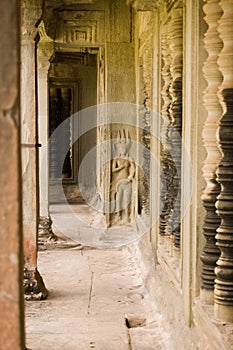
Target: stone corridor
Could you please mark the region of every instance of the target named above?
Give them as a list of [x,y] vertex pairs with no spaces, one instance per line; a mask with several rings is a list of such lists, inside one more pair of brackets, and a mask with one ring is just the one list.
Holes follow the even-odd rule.
[[233,0],[2,0],[0,18],[0,154],[1,164],[0,185],[0,350],[74,349],[139,350],[233,350]]
[[[92,349],[101,350],[157,350],[173,349],[169,343],[169,335],[163,327],[161,316],[155,311],[155,307],[144,286],[144,276],[132,252],[132,246],[138,245],[136,242],[123,248],[111,249],[96,249],[76,244],[63,237],[64,241],[50,245],[49,249],[40,251],[38,263],[39,269],[43,276],[46,285],[49,291],[49,296],[46,301],[26,302],[26,342],[28,349],[35,350],[45,349],[82,350]],[[67,228],[63,227],[62,233],[68,236],[71,226]],[[55,206],[57,213],[60,206]],[[84,214],[86,209],[81,207]]]

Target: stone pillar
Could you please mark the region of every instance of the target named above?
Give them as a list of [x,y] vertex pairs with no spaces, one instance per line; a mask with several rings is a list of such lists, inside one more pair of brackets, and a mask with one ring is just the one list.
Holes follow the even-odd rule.
[[219,141],[219,146],[222,153],[222,158],[217,173],[217,179],[221,186],[221,191],[216,204],[217,212],[221,219],[220,227],[218,228],[216,237],[218,246],[221,254],[217,262],[217,266],[215,270],[216,276],[214,293],[215,297],[215,316],[222,321],[233,322],[233,63],[233,28],[232,24],[233,12],[233,1],[225,0],[221,0],[219,4],[223,12],[218,26],[219,35],[223,43],[223,47],[219,55],[218,61],[219,69],[223,76],[223,81],[219,88],[219,96],[220,102],[223,108],[223,114],[220,120],[218,135]]
[[203,98],[205,107],[207,111],[207,117],[203,131],[203,142],[206,149],[207,153],[203,169],[203,173],[206,183],[206,187],[202,196],[203,204],[206,210],[205,220],[203,227],[203,233],[206,239],[206,243],[201,256],[202,265],[201,278],[201,299],[207,303],[214,303],[214,287],[215,273],[214,271],[219,254],[219,249],[216,245],[216,238],[215,240],[216,231],[220,224],[220,219],[216,212],[215,203],[220,190],[220,186],[216,179],[216,172],[221,156],[219,149],[216,142],[216,133],[219,119],[222,113],[222,109],[217,96],[218,88],[222,80],[222,76],[218,68],[217,61],[218,55],[222,47],[222,42],[219,37],[217,29],[219,20],[221,16],[222,11],[219,5],[219,0],[206,0],[203,9],[206,15],[204,18],[208,26],[205,36],[204,43],[208,55],[203,67],[204,76],[207,82],[207,86],[204,92]]
[[35,6],[30,9],[30,4],[23,2],[22,7],[22,17],[21,48],[21,128],[22,156],[23,195],[23,222],[24,244],[24,255],[25,259],[24,272],[24,281],[25,299],[30,300],[43,299],[47,297],[47,292],[42,279],[37,269],[37,239],[38,217],[38,175],[37,171],[38,159],[38,149],[36,105],[36,92],[35,45],[35,40],[37,31],[34,25],[38,20],[41,14],[40,8]]
[[0,156],[2,169],[0,173],[0,234],[1,238],[0,251],[0,303],[1,307],[0,318],[0,348],[6,350],[17,350],[24,349],[24,318],[23,292],[21,282],[23,278],[23,265],[22,258],[23,254],[22,245],[22,233],[21,192],[20,149],[20,126],[19,80],[20,59],[19,52],[19,35],[20,31],[18,14],[20,13],[19,2],[15,0],[4,0],[1,2],[0,25],[0,95]]
[[52,231],[52,222],[49,211],[49,147],[48,149],[49,127],[48,84],[48,72],[50,64],[49,60],[53,52],[53,41],[46,36],[43,24],[41,22],[40,29],[40,41],[38,45],[37,56],[37,65],[38,87],[38,129],[39,143],[42,145],[39,149],[39,187],[40,207],[40,211],[38,235],[38,240],[39,244],[43,244],[49,241],[55,241],[56,237]]
[[[107,88],[105,98],[107,103],[116,102],[131,103],[135,103],[135,66],[134,45],[132,41],[132,29],[131,12],[124,1],[114,0],[110,2],[109,11],[107,18],[106,25],[108,29],[106,32],[106,43],[105,47],[106,51],[106,56],[105,83]],[[111,189],[112,186],[111,181],[112,175],[111,164],[108,160],[108,164],[106,164],[104,172],[105,176],[105,190],[106,212],[105,210],[107,225],[110,226],[114,224],[114,215],[109,215],[108,211],[113,209],[110,207]],[[111,116],[114,106],[109,106],[106,116],[106,127],[103,131],[105,140],[111,139],[112,135],[116,136],[120,126],[112,122]],[[108,146],[104,158],[109,160],[114,157],[112,148]],[[126,73],[132,77],[126,84],[122,84],[122,80]],[[135,115],[127,115],[127,122],[131,123],[135,123]],[[125,128],[123,124],[121,128]]]

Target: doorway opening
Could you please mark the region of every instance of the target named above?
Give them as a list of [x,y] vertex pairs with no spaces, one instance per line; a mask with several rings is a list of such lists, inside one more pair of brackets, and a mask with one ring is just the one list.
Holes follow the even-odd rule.
[[[51,64],[49,72],[49,125],[50,149],[49,172],[49,198],[50,204],[59,203],[64,201],[57,190],[58,184],[62,182],[63,189],[66,200],[70,203],[83,203],[84,199],[80,190],[80,177],[79,170],[83,160],[88,153],[96,146],[97,132],[96,127],[88,131],[76,140],[77,130],[85,128],[85,123],[90,123],[90,120],[80,119],[78,112],[91,106],[96,106],[97,102],[97,54],[88,52],[91,51],[85,48],[78,50],[81,52],[56,52],[51,60]],[[55,139],[51,137],[56,130],[59,136]],[[97,115],[93,114],[88,118],[97,118]],[[65,157],[62,150],[67,150]],[[95,120],[92,125],[96,125]]]

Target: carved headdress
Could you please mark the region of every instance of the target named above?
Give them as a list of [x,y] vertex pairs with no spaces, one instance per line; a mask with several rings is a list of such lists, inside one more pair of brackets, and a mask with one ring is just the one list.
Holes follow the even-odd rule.
[[116,139],[114,141],[114,145],[115,151],[117,156],[128,156],[129,150],[131,145],[130,134],[129,136],[129,131],[124,129],[120,129],[122,130],[118,130]]

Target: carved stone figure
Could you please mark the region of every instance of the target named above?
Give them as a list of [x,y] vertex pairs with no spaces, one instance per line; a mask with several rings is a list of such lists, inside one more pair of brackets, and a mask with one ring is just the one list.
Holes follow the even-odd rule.
[[111,193],[112,217],[111,224],[124,224],[130,222],[134,215],[135,201],[134,199],[135,175],[136,168],[135,163],[132,158],[129,157],[128,152],[130,145],[130,139],[126,138],[126,134],[123,129],[122,133],[119,131],[117,136],[117,140],[115,144],[116,157],[112,160],[111,169]]

